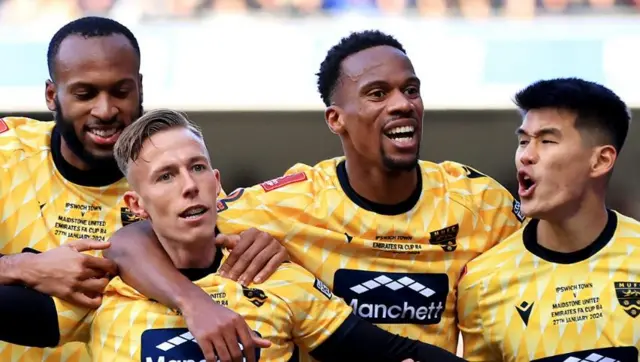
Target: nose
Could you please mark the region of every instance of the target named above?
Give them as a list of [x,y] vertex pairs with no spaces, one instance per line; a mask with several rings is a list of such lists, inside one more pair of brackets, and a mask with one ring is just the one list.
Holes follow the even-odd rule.
[[109,120],[116,116],[119,110],[115,106],[111,96],[104,92],[97,97],[94,103],[91,111],[91,115],[96,118],[100,120]]
[[396,113],[401,113],[405,114],[413,111],[414,107],[413,103],[410,100],[405,93],[399,90],[395,90],[392,94],[389,100],[388,107],[389,113],[393,114]]
[[530,165],[535,164],[538,160],[539,157],[536,148],[534,141],[527,144],[527,146],[520,152],[519,159],[520,163],[524,165]]
[[183,178],[182,192],[184,197],[186,198],[190,198],[190,199],[195,197],[198,196],[199,192],[199,188],[198,188],[197,184],[191,174],[187,173],[186,173]]

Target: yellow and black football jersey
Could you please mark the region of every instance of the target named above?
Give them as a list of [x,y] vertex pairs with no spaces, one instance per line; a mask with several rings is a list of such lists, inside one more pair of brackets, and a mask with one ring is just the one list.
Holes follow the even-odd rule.
[[[122,196],[129,186],[117,169],[85,172],[72,168],[62,157],[60,150],[61,135],[54,127],[55,122],[43,122],[27,118],[10,117],[0,120],[0,160],[2,167],[0,174],[0,253],[5,254],[21,253],[24,249],[42,252],[55,248],[68,241],[83,238],[106,240],[120,227],[136,220],[123,203]],[[60,350],[25,348],[0,342],[0,361],[23,362],[88,362],[88,356],[83,345],[71,344]]]
[[407,201],[393,206],[376,204],[361,197],[350,187],[343,157],[324,161],[312,167],[298,164],[281,177],[250,188],[236,190],[218,202],[218,227],[221,232],[235,234],[254,226],[283,241],[293,259],[321,279],[353,308],[355,314],[391,332],[438,346],[455,353],[459,333],[456,327],[456,301],[455,288],[463,265],[521,227],[522,218],[518,204],[506,189],[493,180],[469,167],[451,162],[438,164],[420,161],[418,166],[419,186]]
[[459,283],[458,310],[459,325],[464,339],[464,356],[468,361],[515,362],[578,362],[587,361],[610,362],[637,362],[640,343],[640,222],[609,210],[608,223],[600,236],[588,247],[574,253],[559,253],[544,248],[537,241],[537,220],[531,220],[526,227],[468,264],[466,273]]
[[[243,316],[248,325],[258,334],[272,343],[269,348],[257,350],[258,361],[282,362],[294,360],[298,353],[296,345],[306,350],[312,350],[324,342],[352,314],[352,310],[339,298],[332,294],[324,284],[303,268],[292,263],[285,263],[264,283],[246,287],[216,274],[208,274],[194,282],[209,294],[213,300]],[[90,312],[55,299],[62,344],[74,340],[87,341],[92,361],[144,362],[199,361],[204,360],[203,353],[186,327],[183,317],[175,311],[148,299],[116,277],[107,288],[102,306],[95,311]],[[192,280],[198,278],[197,274],[206,269],[190,269]]]

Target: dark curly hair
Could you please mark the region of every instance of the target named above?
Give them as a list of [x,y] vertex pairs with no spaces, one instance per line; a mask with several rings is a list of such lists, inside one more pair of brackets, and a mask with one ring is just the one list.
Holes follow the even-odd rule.
[[344,59],[354,54],[367,49],[379,46],[389,46],[397,49],[407,54],[401,43],[392,36],[377,30],[365,30],[367,31],[355,32],[346,37],[341,39],[339,43],[333,46],[328,52],[321,64],[319,72],[317,74],[317,89],[325,105],[329,107],[337,83],[341,72],[341,64]]

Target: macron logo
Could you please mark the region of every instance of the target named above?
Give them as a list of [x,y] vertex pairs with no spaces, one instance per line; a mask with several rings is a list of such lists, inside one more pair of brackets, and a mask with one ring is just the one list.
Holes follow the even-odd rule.
[[564,362],[622,362],[619,360],[603,356],[596,353],[591,353],[589,356],[583,359],[578,358],[574,357],[569,357],[564,360]]
[[395,281],[385,275],[380,275],[378,277],[356,285],[350,288],[350,290],[358,294],[362,294],[381,286],[386,287],[391,290],[396,291],[406,287],[428,298],[432,296],[436,293],[435,291],[410,278],[405,276]]
[[186,342],[190,341],[195,343],[196,342],[194,337],[189,331],[180,335],[174,337],[156,346],[156,348],[166,352]]

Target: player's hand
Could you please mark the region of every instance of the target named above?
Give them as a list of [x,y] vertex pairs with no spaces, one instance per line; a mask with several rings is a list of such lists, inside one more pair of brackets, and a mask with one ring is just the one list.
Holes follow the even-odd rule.
[[[182,311],[187,327],[196,340],[202,351],[207,362],[242,362],[244,357],[247,362],[256,362],[256,348],[267,348],[271,345],[269,341],[258,337],[248,326],[242,316],[216,303],[206,293],[200,293],[203,295],[190,299]],[[243,346],[241,350],[239,343]]]
[[267,233],[252,228],[243,232],[239,235],[218,235],[216,239],[217,245],[231,250],[230,254],[219,270],[222,276],[235,280],[246,286],[252,282],[257,283],[261,283],[274,273],[279,266],[284,262],[289,260],[289,255],[283,245]]
[[116,264],[109,260],[101,257],[95,257],[81,253],[93,250],[102,250],[109,247],[110,243],[84,239],[70,242],[59,247],[39,254],[31,254],[27,253],[21,254],[25,259],[21,266],[25,269],[23,280],[29,286],[41,292],[61,299],[82,307],[95,309],[99,307],[102,301],[102,293],[110,278],[118,273]]

